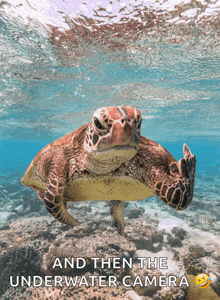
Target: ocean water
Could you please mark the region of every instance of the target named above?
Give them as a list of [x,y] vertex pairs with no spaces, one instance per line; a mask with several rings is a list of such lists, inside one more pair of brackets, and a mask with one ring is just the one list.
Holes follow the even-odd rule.
[[[0,170],[6,181],[12,179],[15,172],[22,175],[33,158],[44,145],[89,121],[97,108],[108,105],[132,105],[139,108],[143,115],[142,135],[162,144],[179,160],[182,156],[182,145],[185,141],[197,158],[197,172],[195,196],[201,193],[215,201],[220,201],[218,190],[220,169],[220,124],[219,117],[220,107],[219,100],[220,90],[219,29],[218,22],[219,6],[213,2],[199,2],[198,8],[192,3],[153,2],[139,1],[108,3],[78,4],[73,9],[70,2],[56,1],[56,5],[52,6],[49,0],[42,5],[32,2],[13,1],[1,4],[0,83],[0,117],[1,150]],[[132,26],[126,25],[133,20]]]
[[[49,0],[39,1],[9,0],[0,2],[0,168],[0,182],[1,196],[7,189],[7,199],[12,202],[15,197],[13,193],[21,191],[20,180],[35,155],[47,144],[91,120],[94,110],[104,106],[115,105],[131,105],[141,109],[143,117],[142,135],[161,144],[178,160],[183,157],[183,142],[188,145],[192,153],[196,155],[197,163],[194,198],[197,204],[187,209],[196,218],[208,212],[205,204],[209,204],[212,222],[220,222],[220,214],[217,209],[220,205],[220,28],[220,1],[138,1],[96,1],[78,2],[73,5],[73,1]],[[5,204],[2,199],[2,212]],[[18,196],[22,198],[23,189]],[[28,188],[26,193],[33,193]],[[216,212],[212,216],[212,208]]]

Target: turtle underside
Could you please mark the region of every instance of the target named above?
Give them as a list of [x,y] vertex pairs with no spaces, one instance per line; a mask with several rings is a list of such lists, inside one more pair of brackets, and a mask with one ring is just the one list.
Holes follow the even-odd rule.
[[57,140],[42,149],[34,159],[22,179],[22,183],[37,191],[40,199],[44,202],[47,209],[57,220],[68,225],[79,225],[78,221],[69,214],[66,209],[66,203],[71,202],[95,200],[105,200],[110,201],[110,210],[114,223],[118,230],[119,234],[123,234],[124,222],[124,211],[125,201],[135,201],[147,198],[155,194],[161,198],[163,202],[178,210],[182,210],[188,207],[193,198],[196,158],[191,153],[188,147],[184,144],[184,158],[177,162],[169,152],[160,145],[140,135],[141,112],[133,107],[109,107],[100,109],[94,113],[93,121]]

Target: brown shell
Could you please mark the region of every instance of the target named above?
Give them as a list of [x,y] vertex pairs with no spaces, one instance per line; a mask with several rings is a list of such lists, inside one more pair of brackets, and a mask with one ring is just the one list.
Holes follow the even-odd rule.
[[36,172],[36,168],[34,168],[44,153],[48,151],[49,149],[62,146],[67,144],[74,140],[77,142],[77,139],[81,136],[80,133],[89,125],[87,124],[86,124],[74,130],[58,139],[52,142],[46,146],[35,156],[24,175],[21,180],[22,184],[26,185],[30,185],[28,183],[30,177],[32,173]]

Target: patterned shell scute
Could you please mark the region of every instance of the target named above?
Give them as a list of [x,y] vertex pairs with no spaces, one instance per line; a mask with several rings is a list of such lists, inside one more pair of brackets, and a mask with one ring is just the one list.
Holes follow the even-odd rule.
[[68,143],[72,140],[75,132],[75,130],[58,139],[44,147],[34,158],[28,168],[21,181],[24,185],[29,185],[30,177],[32,177],[32,174],[36,172],[35,165],[36,167],[37,162],[41,159],[42,155],[48,151],[50,149],[55,147],[59,147]]
[[50,144],[52,148],[53,147],[58,147],[69,143],[73,139],[74,131],[70,132],[72,133],[67,134],[64,136],[54,141]]
[[60,138],[54,141],[43,148],[35,157],[32,162],[32,163],[36,163],[39,159],[48,149],[61,146],[64,145],[68,143],[72,140],[74,133],[74,131],[71,132]]
[[44,153],[49,149],[51,148],[51,144],[49,144],[43,148],[35,157],[32,162],[33,163],[37,162],[42,155]]
[[158,146],[158,143],[157,143],[142,136],[140,138],[140,143],[145,145],[152,146]]

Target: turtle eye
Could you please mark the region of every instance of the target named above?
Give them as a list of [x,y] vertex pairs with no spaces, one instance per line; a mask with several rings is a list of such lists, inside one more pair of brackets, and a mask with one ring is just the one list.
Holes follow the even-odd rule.
[[103,127],[99,120],[97,120],[99,119],[95,117],[94,119],[94,123],[97,128],[100,129],[105,129],[105,127]]

